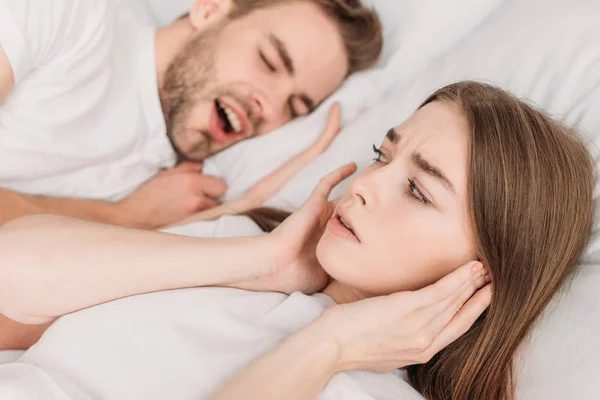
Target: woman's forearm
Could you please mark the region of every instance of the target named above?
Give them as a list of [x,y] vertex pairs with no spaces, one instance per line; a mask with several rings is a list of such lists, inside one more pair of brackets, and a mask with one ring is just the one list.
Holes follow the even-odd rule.
[[270,261],[260,238],[216,239],[200,239],[98,224],[60,217],[42,216],[17,220],[0,229],[0,313],[18,322],[37,324],[77,310],[127,296],[156,291],[201,286],[243,286],[251,288],[251,282],[267,274]]
[[319,324],[313,323],[283,341],[273,349],[256,360],[222,387],[210,400],[235,400],[239,399],[252,400],[277,400],[281,399],[292,400],[312,400],[316,399],[325,386],[337,371],[338,350],[334,342],[324,340],[327,334]]

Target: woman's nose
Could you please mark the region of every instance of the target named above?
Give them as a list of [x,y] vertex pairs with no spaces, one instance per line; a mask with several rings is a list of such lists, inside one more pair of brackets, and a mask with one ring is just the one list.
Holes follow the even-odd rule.
[[357,201],[364,206],[367,206],[368,202],[370,205],[370,197],[369,193],[368,184],[365,174],[363,173],[352,180],[349,187],[352,197]]
[[350,186],[350,190],[353,197],[364,206],[368,208],[378,207],[382,206],[384,202],[395,201],[395,194],[397,191],[397,185],[392,184],[402,179],[397,168],[387,165],[380,167],[369,167],[351,181]]

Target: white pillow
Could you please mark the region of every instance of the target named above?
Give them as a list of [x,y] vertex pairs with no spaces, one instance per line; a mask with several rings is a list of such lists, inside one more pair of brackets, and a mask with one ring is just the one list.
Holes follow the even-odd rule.
[[146,4],[146,5],[158,26],[163,26],[172,22],[184,14],[190,11],[195,1],[196,0],[134,0],[134,1]]

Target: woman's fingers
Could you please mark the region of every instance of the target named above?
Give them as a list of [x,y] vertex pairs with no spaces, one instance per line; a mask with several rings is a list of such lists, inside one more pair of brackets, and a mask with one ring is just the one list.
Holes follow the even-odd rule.
[[321,180],[314,190],[310,200],[314,198],[318,198],[320,200],[327,200],[331,191],[336,186],[345,179],[353,174],[357,170],[357,166],[354,162],[345,165],[337,169],[329,174],[323,178]]
[[483,269],[483,265],[478,262],[470,262],[452,272],[433,284],[415,292],[424,308],[437,305],[460,291],[460,289],[473,282],[479,278]]
[[428,357],[431,357],[456,340],[470,329],[474,323],[489,306],[492,300],[492,285],[488,284],[483,288],[477,291],[443,329],[436,337],[427,352]]
[[482,269],[478,274],[474,275],[472,280],[464,283],[462,287],[457,292],[450,296],[440,304],[430,307],[429,324],[434,334],[438,334],[452,319],[461,309],[470,298],[479,290],[489,283],[488,274],[487,269]]
[[320,154],[326,150],[336,136],[339,131],[340,117],[340,106],[336,103],[331,109],[326,127],[320,138],[310,147],[288,161],[283,165],[256,183],[245,195],[256,199],[260,205],[274,195],[302,169],[315,159]]
[[340,124],[341,112],[339,103],[335,103],[332,107],[329,113],[328,118],[325,129],[319,139],[315,143],[312,147],[315,151],[315,152],[319,154],[325,151],[340,131]]

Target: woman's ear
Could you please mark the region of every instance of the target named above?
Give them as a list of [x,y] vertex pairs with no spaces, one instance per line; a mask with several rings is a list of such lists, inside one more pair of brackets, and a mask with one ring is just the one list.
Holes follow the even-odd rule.
[[188,16],[190,24],[191,24],[195,31],[203,31],[223,20],[228,16],[233,6],[233,0],[196,0]]

